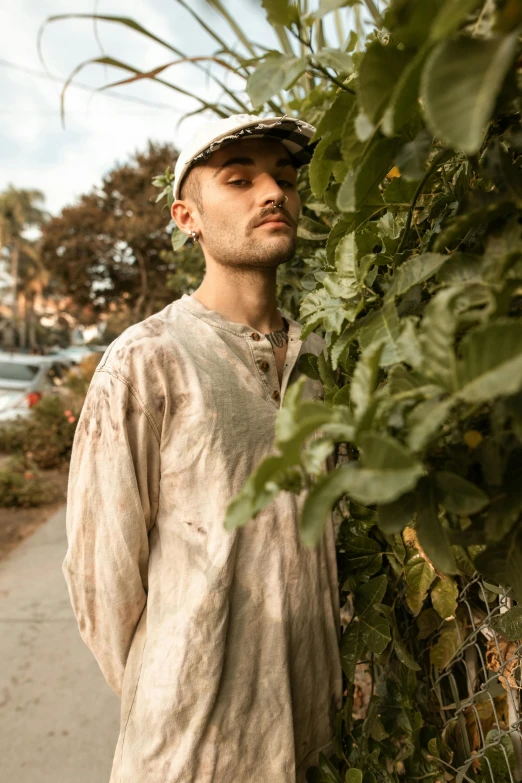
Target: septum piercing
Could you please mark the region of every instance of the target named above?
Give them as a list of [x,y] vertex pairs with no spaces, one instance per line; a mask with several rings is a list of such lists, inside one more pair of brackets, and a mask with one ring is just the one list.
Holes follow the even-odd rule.
[[285,195],[283,200],[281,201],[276,205],[275,201],[273,200],[271,200],[273,205],[272,210],[275,211],[277,207],[278,208],[281,208],[283,204],[284,204],[288,201],[288,197]]

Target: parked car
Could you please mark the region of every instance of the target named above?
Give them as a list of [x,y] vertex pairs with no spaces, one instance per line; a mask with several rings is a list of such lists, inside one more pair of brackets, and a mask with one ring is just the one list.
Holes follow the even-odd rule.
[[30,409],[39,402],[42,396],[51,393],[56,393],[63,382],[64,376],[70,366],[70,362],[65,359],[49,356],[43,356],[18,353],[8,353],[0,352],[0,422],[28,416]]

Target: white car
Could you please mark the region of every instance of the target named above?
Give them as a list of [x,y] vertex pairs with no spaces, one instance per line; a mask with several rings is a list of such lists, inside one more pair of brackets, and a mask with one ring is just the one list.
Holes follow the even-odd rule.
[[25,417],[29,415],[30,410],[44,395],[57,392],[69,367],[69,361],[50,356],[44,356],[15,353],[0,352],[0,422],[13,420],[18,417]]

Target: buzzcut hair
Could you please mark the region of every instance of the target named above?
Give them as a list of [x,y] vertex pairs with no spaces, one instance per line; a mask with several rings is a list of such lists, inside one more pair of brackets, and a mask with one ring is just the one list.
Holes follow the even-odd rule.
[[199,174],[199,169],[205,164],[202,162],[193,165],[185,176],[181,185],[180,192],[180,200],[190,199],[194,201],[198,209],[202,212],[201,184]]

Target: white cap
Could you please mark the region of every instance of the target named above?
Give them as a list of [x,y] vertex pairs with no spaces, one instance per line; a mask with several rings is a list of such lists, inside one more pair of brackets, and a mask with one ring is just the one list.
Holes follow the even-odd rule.
[[306,149],[316,130],[313,126],[303,121],[286,116],[273,118],[261,118],[254,115],[239,114],[221,120],[205,122],[180,153],[175,166],[173,189],[175,199],[179,198],[181,185],[192,164],[206,159],[219,148],[240,138],[256,138],[267,136],[279,140],[289,151],[299,166],[310,161],[312,149]]

